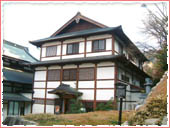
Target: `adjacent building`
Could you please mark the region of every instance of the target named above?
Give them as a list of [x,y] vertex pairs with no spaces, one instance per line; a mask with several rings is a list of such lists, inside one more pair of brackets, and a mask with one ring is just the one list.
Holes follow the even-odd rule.
[[24,65],[34,62],[37,62],[37,58],[36,60],[29,52],[27,47],[24,47],[14,43],[4,40],[3,43],[3,70],[2,68],[3,76],[3,94],[2,92],[3,98],[3,120],[5,119],[7,115],[24,115],[32,112],[32,107],[31,109],[33,90],[32,86],[33,80],[33,70],[28,65]]
[[99,103],[105,103],[109,100],[113,100],[113,104],[117,107],[118,105],[118,101],[115,96],[116,92],[116,88],[115,83],[119,81],[128,84],[126,96],[123,109],[126,110],[134,109],[140,99],[141,90],[144,90],[143,84],[147,75],[143,70],[142,65],[147,59],[126,35],[123,31],[121,26],[115,27],[109,27],[91,19],[86,17],[79,13],[78,13],[53,34],[50,37],[29,42],[32,44],[41,48],[40,55],[40,62],[36,62],[31,65],[35,68],[34,83],[34,91],[33,98],[34,102],[33,107],[33,113],[54,113],[59,111],[62,113],[66,113],[69,109],[70,99],[75,98],[79,98],[84,105],[87,111],[93,111]]

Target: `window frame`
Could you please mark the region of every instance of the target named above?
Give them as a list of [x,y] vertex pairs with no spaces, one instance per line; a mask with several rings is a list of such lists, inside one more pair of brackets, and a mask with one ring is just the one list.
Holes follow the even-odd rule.
[[[94,79],[95,70],[94,67],[88,67],[86,68],[80,68],[79,71],[79,75],[78,78],[79,76],[79,81],[93,81]],[[85,79],[81,79],[80,76],[80,70],[83,70],[86,69],[84,70],[88,69],[86,70],[91,69],[93,70],[93,74],[92,77],[94,78],[89,79],[83,78]]]
[[[45,53],[46,57],[52,57],[57,56],[57,49],[58,45],[55,45],[51,46],[46,46],[46,55]],[[47,52],[48,47],[49,48],[53,48],[51,47],[56,47],[56,51],[55,52],[54,51],[55,55],[48,55]]]
[[[79,54],[80,43],[79,42],[76,42],[72,43],[68,43],[67,46],[66,55],[72,55]],[[78,51],[77,52],[73,52],[73,45],[78,45]],[[68,53],[68,49],[69,45],[72,45],[72,53]]]
[[[61,70],[59,69],[50,69],[49,68],[48,73],[47,81],[60,81],[60,77],[62,76],[60,76]],[[57,79],[50,79],[49,76],[50,76],[49,73],[51,71],[55,71],[59,72],[59,76],[58,74],[59,78]]]
[[[63,81],[76,81],[77,79],[77,69],[73,68],[75,69],[63,69],[62,80]],[[64,79],[64,71],[69,71],[69,75],[67,76],[69,76],[68,79]],[[71,75],[70,74],[72,73],[70,72],[74,70],[75,72],[75,79],[71,79]]]
[[[106,51],[106,39],[99,39],[95,40],[92,40],[92,52],[102,52]],[[99,41],[102,40],[104,41],[104,49],[101,49],[100,51],[99,46]],[[94,45],[95,41],[98,41],[98,50],[94,50]]]

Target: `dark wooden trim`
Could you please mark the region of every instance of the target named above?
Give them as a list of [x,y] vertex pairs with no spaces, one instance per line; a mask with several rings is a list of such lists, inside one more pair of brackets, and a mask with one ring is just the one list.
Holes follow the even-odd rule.
[[98,53],[107,52],[111,52],[113,50],[105,50],[107,49],[100,51],[96,51],[86,52],[86,54]]
[[58,46],[62,44],[51,44],[53,45],[43,46],[41,47],[44,48],[51,46]]
[[[67,56],[76,55],[80,55],[85,53],[76,53],[74,54],[65,54],[61,56]],[[74,59],[74,58],[73,57],[73,59]]]
[[86,59],[86,55],[87,53],[86,54],[87,42],[87,38],[85,36],[84,45],[84,56]]
[[[116,88],[96,88],[97,91],[98,90],[112,90]],[[78,88],[78,90],[87,90],[85,89],[90,90],[94,90],[95,88]]]
[[62,83],[63,77],[63,66],[61,66],[60,75],[60,85]]
[[115,87],[114,92],[114,99],[113,103],[115,106],[115,108],[117,108],[117,104],[116,91],[116,84],[118,79],[117,75],[118,77],[118,73],[117,64],[115,62],[115,70],[114,74],[115,72],[114,77],[115,78],[114,85],[114,89]]
[[112,36],[112,55],[114,55],[115,49],[115,42],[114,44],[115,40],[113,34]]
[[[33,99],[42,100],[46,99],[44,98],[38,98],[34,97]],[[48,100],[55,100],[57,98],[45,98]]]
[[112,80],[110,81],[114,80],[112,81],[116,80],[114,78],[112,79],[97,79],[97,81],[107,81]]
[[40,47],[40,62],[42,59],[42,47]]
[[60,57],[60,55],[53,55],[55,56],[50,56],[40,57],[43,58],[49,58],[56,57]]
[[34,88],[35,90],[38,89],[57,89],[55,87],[53,88]]
[[[33,106],[33,101],[31,101],[31,112],[32,114]],[[35,73],[33,73],[33,81],[34,81],[35,78]],[[34,91],[34,82],[33,83],[32,88]],[[32,94],[32,100],[33,98],[33,92]]]
[[77,74],[76,81],[76,90],[78,90],[79,78],[79,65],[77,65],[77,71],[76,76]]
[[62,61],[62,57],[63,55],[62,56],[63,52],[63,41],[61,41],[61,45],[60,54],[60,58]]
[[107,67],[105,68],[110,67],[115,67],[115,63],[114,65],[102,66],[97,66],[97,68],[102,68]]
[[33,82],[46,82],[46,80],[36,80]]
[[35,70],[35,72],[38,71],[47,71],[44,69],[38,69],[40,70]]
[[44,105],[44,113],[46,113],[46,102],[47,98],[46,100],[47,96],[47,85],[48,73],[48,68],[47,66],[46,73],[46,77],[45,88],[45,92]]
[[95,82],[94,80],[94,98],[93,109],[95,112],[96,106],[96,95],[97,91],[96,93],[97,83],[97,79],[96,81],[97,77],[97,64],[95,64],[94,78]]

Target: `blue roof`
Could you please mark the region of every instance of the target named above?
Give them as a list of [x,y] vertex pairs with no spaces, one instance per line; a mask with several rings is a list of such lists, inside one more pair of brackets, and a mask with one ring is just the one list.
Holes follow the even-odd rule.
[[24,47],[20,45],[4,40],[3,43],[3,55],[4,55],[14,58],[22,60],[29,62],[37,62],[38,60],[32,56],[29,52],[27,47]]

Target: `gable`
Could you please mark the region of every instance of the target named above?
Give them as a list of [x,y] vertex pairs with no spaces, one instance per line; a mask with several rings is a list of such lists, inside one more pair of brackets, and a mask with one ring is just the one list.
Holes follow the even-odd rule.
[[78,23],[75,22],[77,21],[74,21],[65,28],[59,33],[57,34],[62,34],[66,33],[79,31],[84,30],[91,29],[100,28],[102,28],[94,24],[88,22],[84,20],[80,19]]
[[81,14],[79,11],[75,16],[66,23],[59,29],[54,33],[50,36],[52,37],[56,37],[54,36],[70,32],[74,32],[84,30],[98,28],[106,28],[107,26],[100,23],[89,18],[82,15]]

